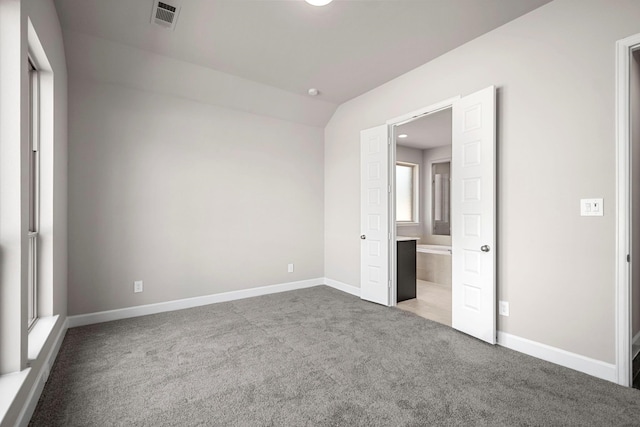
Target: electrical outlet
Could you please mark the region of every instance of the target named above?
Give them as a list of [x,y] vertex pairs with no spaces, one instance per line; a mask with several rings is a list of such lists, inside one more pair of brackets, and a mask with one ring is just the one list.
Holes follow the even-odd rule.
[[288,266],[288,273],[293,273],[294,271],[294,265],[293,263],[289,263]]
[[143,281],[135,281],[134,284],[134,293],[138,293],[143,292]]
[[503,316],[509,316],[509,302],[505,301],[499,301],[499,314]]

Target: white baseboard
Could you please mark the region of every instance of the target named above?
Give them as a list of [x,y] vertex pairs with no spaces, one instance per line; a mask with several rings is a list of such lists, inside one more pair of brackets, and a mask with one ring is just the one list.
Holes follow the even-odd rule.
[[70,328],[92,324],[165,312],[190,308],[222,302],[225,302],[258,296],[294,290],[307,288],[323,284],[324,278],[319,278],[259,287],[241,290],[164,302],[86,314],[70,316],[67,319]]
[[561,349],[499,331],[498,334],[498,345],[550,362],[585,373],[612,382],[617,383],[616,364],[611,364],[566,351]]
[[68,328],[68,320],[65,319],[46,357],[43,361],[39,371],[36,375],[36,379],[17,418],[16,426],[23,427],[27,427],[36,407],[45,385],[62,343],[66,332]]
[[324,284],[331,287],[344,292],[353,295],[360,297],[361,296],[361,292],[360,288],[350,285],[331,279],[324,277]]

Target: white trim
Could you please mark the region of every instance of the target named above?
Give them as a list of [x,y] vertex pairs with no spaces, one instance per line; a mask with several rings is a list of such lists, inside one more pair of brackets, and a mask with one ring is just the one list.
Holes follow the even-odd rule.
[[631,172],[630,165],[630,101],[629,97],[630,57],[632,49],[640,44],[640,34],[617,41],[616,46],[616,140],[616,175],[617,199],[615,264],[616,276],[615,299],[616,383],[625,386],[631,386],[631,308],[630,264],[625,260],[631,249],[630,241],[631,230],[630,211]]
[[16,426],[27,427],[39,400],[45,384],[49,376],[52,367],[57,356],[65,335],[68,328],[68,320],[65,319],[45,359],[43,360],[35,380],[19,414],[16,421]]
[[13,404],[15,399],[29,375],[31,371],[31,368],[27,368],[21,371],[3,375],[0,376],[0,425],[2,425],[7,413]]
[[[427,115],[452,107],[453,104],[462,97],[458,95],[413,111],[394,118],[387,120],[386,124],[390,126],[396,126],[404,124],[412,121],[423,116]],[[395,141],[395,137],[393,140]]]
[[51,316],[38,318],[36,322],[28,334],[28,360],[29,362],[37,360],[41,351],[44,347],[47,340],[58,321],[59,315]]
[[69,316],[68,320],[70,328],[92,324],[135,317],[196,307],[211,304],[236,300],[252,297],[312,287],[323,284],[323,278],[318,278],[300,281],[278,284],[208,295],[164,302],[137,306],[79,315]]
[[498,331],[498,345],[550,362],[594,376],[612,382],[616,382],[616,365],[597,360],[544,344],[523,338],[503,332]]
[[346,293],[359,297],[361,296],[360,288],[355,286],[351,285],[331,279],[324,277],[324,284],[328,286]]

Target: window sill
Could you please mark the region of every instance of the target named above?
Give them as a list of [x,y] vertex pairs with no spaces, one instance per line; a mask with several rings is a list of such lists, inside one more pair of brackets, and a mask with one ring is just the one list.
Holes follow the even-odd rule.
[[38,319],[31,330],[28,335],[28,361],[30,362],[37,359],[39,355],[56,324],[59,316],[54,316],[38,318]]
[[[0,424],[1,424],[31,371],[30,366],[21,371],[0,376]],[[55,326],[59,316],[55,316],[39,318],[34,325],[28,335],[28,365],[39,357],[41,351]]]
[[399,226],[418,226],[421,224],[418,222],[396,222],[396,225]]
[[2,375],[0,377],[0,424],[1,424],[25,381],[31,369],[28,368],[18,372]]

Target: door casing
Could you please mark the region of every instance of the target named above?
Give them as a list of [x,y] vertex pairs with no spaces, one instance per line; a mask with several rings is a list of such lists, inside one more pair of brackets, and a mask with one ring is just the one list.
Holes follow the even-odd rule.
[[632,311],[631,286],[631,270],[634,266],[626,259],[631,253],[631,235],[634,224],[632,223],[631,198],[632,185],[631,178],[631,127],[630,72],[631,56],[635,50],[640,49],[640,33],[633,36],[620,40],[616,44],[616,192],[617,196],[616,207],[616,245],[615,260],[616,282],[615,297],[616,301],[615,328],[616,356],[616,373],[617,383],[628,387],[632,385],[631,336],[632,331],[631,320]]
[[395,174],[390,171],[394,171],[396,160],[396,127],[444,109],[451,108],[455,102],[461,98],[459,95],[428,106],[410,112],[389,120],[386,123],[389,128],[388,134],[390,135],[388,172],[389,170],[389,183],[391,190],[389,204],[389,229],[391,234],[389,249],[389,273],[391,282],[389,299],[391,307],[397,305],[397,264],[396,262],[397,252],[395,244],[397,235],[396,229],[395,194]]

